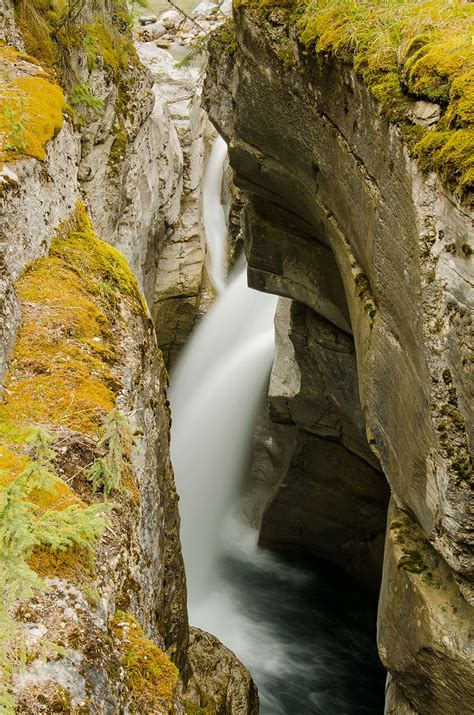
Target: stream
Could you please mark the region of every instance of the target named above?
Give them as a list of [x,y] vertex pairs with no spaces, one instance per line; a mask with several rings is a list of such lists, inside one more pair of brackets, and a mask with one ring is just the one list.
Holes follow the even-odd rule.
[[378,661],[375,643],[375,598],[337,568],[303,554],[267,551],[257,546],[257,533],[243,524],[237,507],[249,466],[256,419],[265,402],[274,351],[273,319],[278,298],[247,288],[246,266],[237,269],[226,284],[224,273],[226,230],[221,197],[222,174],[226,153],[224,141],[218,137],[208,160],[204,188],[204,211],[208,249],[208,271],[219,296],[188,342],[172,375],[169,396],[172,413],[171,451],[180,501],[181,535],[187,578],[190,623],[216,635],[249,669],[259,689],[262,715],[324,715],[379,714],[383,713],[384,673]]

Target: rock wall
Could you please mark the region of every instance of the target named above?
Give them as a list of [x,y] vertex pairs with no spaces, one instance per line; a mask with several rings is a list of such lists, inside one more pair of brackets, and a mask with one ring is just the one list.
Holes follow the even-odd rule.
[[[446,190],[434,175],[422,176],[407,151],[399,132],[384,116],[376,100],[351,67],[331,57],[308,57],[299,46],[285,10],[240,5],[234,11],[235,37],[215,39],[205,86],[205,98],[212,120],[229,144],[231,165],[246,200],[244,219],[250,285],[294,300],[280,309],[277,324],[277,351],[269,397],[271,417],[304,433],[294,440],[289,467],[287,452],[274,446],[279,437],[265,432],[253,468],[270,470],[263,480],[270,501],[262,521],[262,540],[303,544],[354,569],[380,553],[386,499],[383,472],[398,508],[415,524],[424,549],[432,549],[440,607],[418,641],[413,604],[400,586],[395,595],[387,573],[404,574],[400,553],[390,555],[389,522],[379,617],[379,650],[392,678],[389,693],[420,713],[467,712],[473,703],[466,676],[464,646],[455,637],[449,644],[434,634],[455,592],[468,618],[469,581],[473,576],[472,525],[469,509],[472,414],[468,390],[468,346],[466,339],[471,327],[470,240],[472,213]],[[442,696],[436,682],[446,677],[458,683],[462,696],[449,692]],[[421,654],[424,649],[445,665],[444,675],[425,665]],[[414,692],[423,682],[431,696],[425,701]],[[411,577],[421,592],[424,569]],[[450,624],[457,635],[459,624],[455,619]]]
[[[36,108],[35,81],[45,92],[46,106],[21,118],[20,130],[10,127],[0,135],[0,381],[0,492],[2,553],[14,554],[0,565],[2,638],[0,650],[0,706],[7,712],[184,712],[181,695],[194,670],[200,699],[229,703],[229,712],[255,712],[256,692],[247,672],[229,651],[217,682],[195,665],[188,647],[185,576],[180,547],[177,499],[169,453],[170,418],[166,398],[167,374],[146,299],[157,319],[168,241],[181,244],[175,299],[191,288],[195,300],[187,322],[170,334],[174,351],[190,330],[201,301],[204,254],[201,231],[199,181],[203,172],[205,121],[196,99],[188,106],[195,74],[174,77],[169,54],[161,53],[161,70],[153,75],[134,55],[123,2],[104,2],[98,19],[94,2],[87,1],[72,23],[95,34],[93,49],[73,43],[59,63],[52,37],[40,35],[52,17],[40,6],[30,6],[26,0],[14,5],[27,15],[16,16],[10,3],[1,5],[1,39],[17,46],[0,48],[2,92],[8,97],[18,78],[26,77],[33,92],[25,95],[24,106]],[[22,53],[43,36],[39,61]],[[217,657],[221,645],[209,635],[207,658]],[[7,527],[10,512],[16,524],[13,541]],[[48,51],[57,63],[55,71],[43,60]],[[192,691],[187,698],[189,708],[200,707]],[[142,50],[153,71],[155,54]],[[39,21],[23,43],[33,17]],[[71,100],[66,112],[63,90]]]
[[[176,169],[172,175],[178,183],[167,186],[163,179],[167,172],[161,172],[159,181],[155,182],[155,192],[164,187],[163,205],[168,208],[162,226],[162,245],[157,264],[151,308],[160,347],[163,352],[167,365],[171,365],[188,337],[197,319],[206,309],[214,295],[205,267],[206,250],[202,208],[202,192],[204,167],[211,139],[211,126],[201,105],[201,79],[199,71],[194,68],[176,68],[174,58],[165,50],[150,42],[140,46],[139,53],[143,62],[150,70],[154,79],[158,106],[163,107],[168,120],[169,136],[162,144],[168,152],[170,146],[176,146]],[[165,165],[169,167],[169,160],[165,160]]]

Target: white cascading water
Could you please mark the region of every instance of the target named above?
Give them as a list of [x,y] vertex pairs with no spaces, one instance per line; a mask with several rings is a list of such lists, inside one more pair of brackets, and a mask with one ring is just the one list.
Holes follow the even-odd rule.
[[240,270],[226,288],[224,277],[224,260],[227,231],[221,197],[223,170],[226,154],[226,145],[220,137],[215,143],[207,165],[204,186],[204,204],[206,233],[213,283],[224,290],[191,338],[173,374],[169,396],[173,418],[171,452],[180,500],[181,536],[187,575],[190,615],[193,623],[194,609],[208,596],[217,578],[216,569],[222,545],[223,522],[238,500],[240,484],[247,467],[257,413],[264,397],[273,358],[274,346],[273,320],[277,298],[247,288],[246,269]]
[[[219,296],[192,336],[173,373],[169,395],[172,414],[171,453],[180,500],[181,536],[188,586],[188,606],[190,623],[214,634],[237,655],[249,669],[259,688],[262,715],[287,715],[371,713],[381,710],[352,710],[341,685],[332,693],[329,683],[346,678],[348,691],[355,690],[350,675],[354,665],[346,653],[347,633],[343,632],[342,647],[323,631],[332,622],[321,602],[327,600],[320,578],[302,566],[257,548],[257,533],[242,524],[236,511],[242,484],[248,471],[256,418],[265,398],[274,350],[273,320],[277,298],[247,288],[245,268],[237,273],[226,287],[224,276],[226,228],[221,198],[221,188],[226,149],[224,141],[218,138],[207,165],[204,188],[204,205],[208,251],[208,269]],[[365,693],[367,689],[364,678],[358,675]]]
[[224,168],[227,151],[227,147],[222,137],[218,136],[213,145],[207,164],[204,180],[203,205],[204,221],[206,229],[206,241],[208,250],[207,257],[207,270],[213,284],[218,293],[222,293],[225,288],[225,260],[227,227],[221,201],[221,196]]

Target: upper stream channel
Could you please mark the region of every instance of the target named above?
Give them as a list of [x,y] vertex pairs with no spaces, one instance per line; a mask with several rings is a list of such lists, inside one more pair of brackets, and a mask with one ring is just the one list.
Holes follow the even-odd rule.
[[243,523],[238,507],[243,485],[248,474],[256,419],[265,402],[274,350],[273,322],[277,298],[247,288],[246,265],[237,268],[226,283],[224,266],[226,230],[220,190],[227,147],[219,137],[207,163],[204,190],[204,210],[208,249],[208,270],[219,297],[192,335],[172,375],[169,397],[172,411],[172,457],[180,500],[182,546],[187,574],[190,623],[217,635],[249,669],[259,688],[262,715],[349,715],[355,713],[379,715],[383,712],[383,671],[378,662],[375,643],[375,598],[338,569],[306,555],[265,550],[257,546],[258,534]]

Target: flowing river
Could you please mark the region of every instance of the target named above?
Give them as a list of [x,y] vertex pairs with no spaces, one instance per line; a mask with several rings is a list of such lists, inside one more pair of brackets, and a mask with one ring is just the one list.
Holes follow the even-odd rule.
[[219,297],[192,336],[173,373],[169,395],[172,413],[171,451],[180,501],[182,544],[187,576],[190,623],[217,635],[249,669],[258,686],[262,715],[349,715],[357,713],[380,715],[383,711],[383,673],[376,656],[373,597],[337,569],[308,557],[272,552],[257,547],[257,534],[242,523],[237,509],[242,486],[248,471],[256,419],[265,399],[274,351],[273,320],[277,298],[247,288],[245,267],[237,271],[226,284],[224,276],[226,229],[221,198],[221,185],[226,149],[223,140],[218,138],[208,161],[204,189],[204,210],[208,248],[208,270]]

